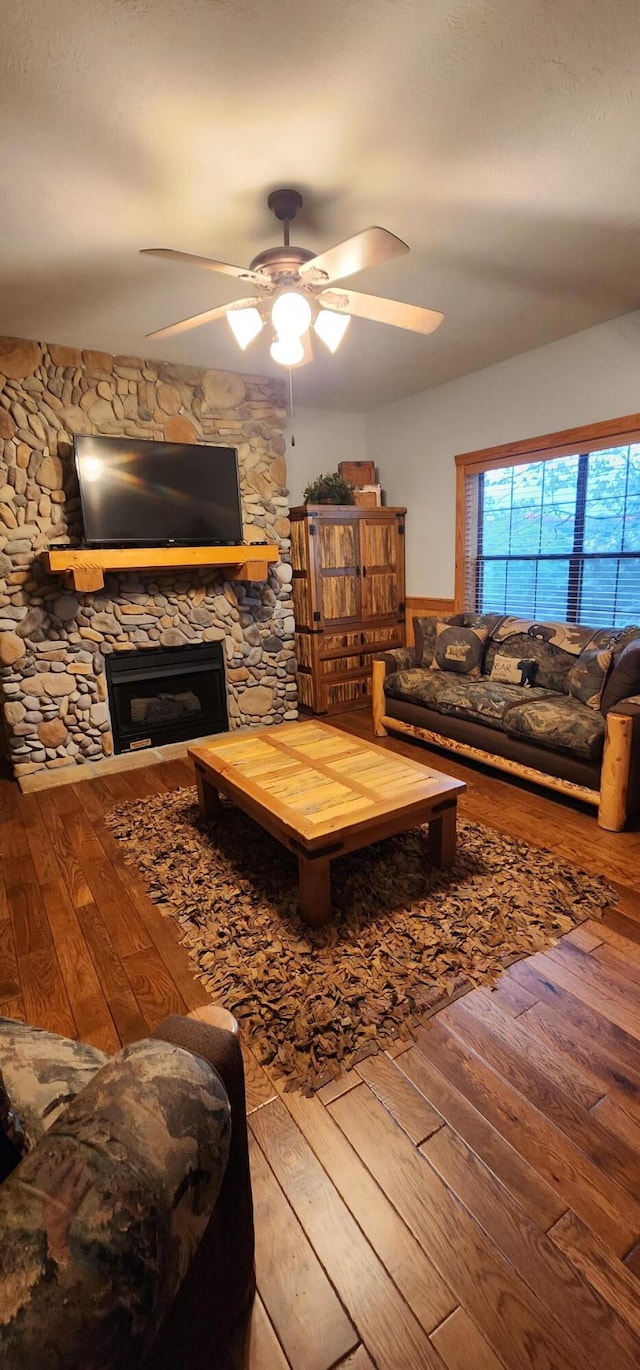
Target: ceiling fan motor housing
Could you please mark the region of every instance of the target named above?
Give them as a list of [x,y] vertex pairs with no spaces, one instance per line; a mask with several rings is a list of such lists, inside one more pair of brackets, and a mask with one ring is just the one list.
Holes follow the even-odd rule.
[[250,263],[250,270],[264,273],[267,278],[278,284],[292,283],[297,281],[300,267],[316,255],[315,251],[292,245],[282,245],[267,249],[258,254]]
[[261,252],[251,262],[250,269],[266,276],[269,281],[278,286],[297,284],[299,268],[317,254],[313,251],[289,243],[289,225],[303,205],[303,196],[295,189],[276,189],[268,196],[268,206],[278,220],[284,224],[284,244]]

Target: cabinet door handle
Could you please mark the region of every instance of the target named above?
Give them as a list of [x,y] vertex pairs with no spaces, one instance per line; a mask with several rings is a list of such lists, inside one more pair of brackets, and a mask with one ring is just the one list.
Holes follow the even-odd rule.
[[359,565],[356,565],[355,570],[356,577],[359,577],[361,573]]
[[360,666],[363,667],[364,665],[364,657],[362,653],[360,656]]
[[363,566],[362,569],[362,573],[363,577],[366,577],[367,573],[367,569],[366,566]]

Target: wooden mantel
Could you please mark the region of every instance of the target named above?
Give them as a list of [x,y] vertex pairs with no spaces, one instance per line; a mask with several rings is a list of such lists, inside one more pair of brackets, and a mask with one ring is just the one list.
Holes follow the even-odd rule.
[[163,570],[194,567],[213,567],[226,571],[231,579],[246,580],[263,580],[267,578],[269,563],[280,560],[280,550],[276,543],[256,543],[251,545],[139,548],[69,548],[49,549],[43,553],[43,563],[50,573],[64,575],[67,583],[82,594],[103,589],[105,571]]

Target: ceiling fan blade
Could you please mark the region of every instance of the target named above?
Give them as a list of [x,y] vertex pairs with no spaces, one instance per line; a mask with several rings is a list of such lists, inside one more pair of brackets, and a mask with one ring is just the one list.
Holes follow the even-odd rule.
[[141,249],[141,255],[150,255],[180,263],[194,265],[209,270],[233,276],[260,287],[264,287],[268,282],[262,277],[248,269],[205,257],[167,248]]
[[254,296],[217,307],[189,317],[173,324],[151,332],[146,335],[147,338],[166,338],[216,320],[223,317],[231,310],[239,309],[247,307],[255,307],[257,302]]
[[347,313],[354,316],[424,334],[432,333],[442,322],[444,314],[414,305],[352,291],[339,289],[339,291],[325,291],[319,297],[321,304],[328,308]]
[[366,268],[378,265],[385,261],[410,251],[408,245],[388,230],[377,226],[372,226],[317,255],[304,264],[300,269],[301,278],[317,279],[315,273],[320,272],[328,283],[350,276]]

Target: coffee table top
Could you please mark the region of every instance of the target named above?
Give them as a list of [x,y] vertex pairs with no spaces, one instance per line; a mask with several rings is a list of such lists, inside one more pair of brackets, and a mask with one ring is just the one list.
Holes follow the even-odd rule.
[[315,719],[256,730],[237,730],[188,748],[189,755],[223,791],[263,822],[266,812],[273,821],[266,826],[283,828],[310,849],[323,843],[329,835],[368,826],[380,828],[388,817],[406,817],[405,827],[428,819],[428,810],[465,791],[465,784],[420,762],[407,759]]

